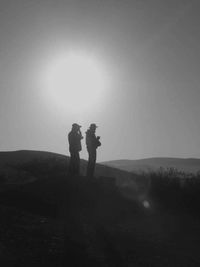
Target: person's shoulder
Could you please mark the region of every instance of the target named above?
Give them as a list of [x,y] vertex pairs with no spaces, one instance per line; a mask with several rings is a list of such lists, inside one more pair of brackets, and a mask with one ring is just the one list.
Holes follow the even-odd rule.
[[75,135],[76,134],[72,131],[70,131],[68,135],[68,137],[69,137],[73,138]]

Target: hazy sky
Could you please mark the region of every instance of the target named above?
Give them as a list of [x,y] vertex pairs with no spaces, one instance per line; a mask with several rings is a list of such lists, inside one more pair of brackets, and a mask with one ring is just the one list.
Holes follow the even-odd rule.
[[[14,150],[23,149],[46,150],[69,155],[68,150],[67,134],[70,130],[72,122],[77,122],[83,125],[83,134],[91,122],[96,122],[99,126],[97,133],[101,135],[102,145],[98,152],[98,161],[126,158],[133,159],[158,156],[183,157],[200,157],[200,123],[199,119],[200,109],[200,33],[199,29],[200,21],[200,1],[176,0],[76,0],[4,0],[0,4],[0,130],[0,150]],[[53,102],[44,92],[40,82],[43,70],[60,52],[71,48],[92,52],[105,68],[110,77],[111,83],[102,105],[95,108],[89,112],[80,112],[79,116],[56,109]],[[83,140],[83,150],[81,157],[86,158],[85,144]],[[70,100],[70,95],[66,100],[66,106]]]

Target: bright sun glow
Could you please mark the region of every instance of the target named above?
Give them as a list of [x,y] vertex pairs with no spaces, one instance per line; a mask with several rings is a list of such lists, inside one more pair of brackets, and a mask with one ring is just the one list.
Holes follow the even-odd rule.
[[45,92],[45,94],[49,96],[52,102],[60,108],[65,108],[65,110],[73,112],[83,112],[87,110],[90,110],[100,104],[104,98],[106,91],[108,87],[108,78],[101,65],[96,58],[81,52],[77,52],[73,52],[63,53],[55,58],[51,61],[46,69],[43,77]]

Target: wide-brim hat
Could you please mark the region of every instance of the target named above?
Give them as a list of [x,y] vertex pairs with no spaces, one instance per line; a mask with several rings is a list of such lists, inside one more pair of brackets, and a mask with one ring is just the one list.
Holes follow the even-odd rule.
[[73,123],[72,125],[73,129],[74,127],[81,128],[82,126],[76,123]]
[[95,129],[99,127],[94,123],[92,123],[91,125],[90,123],[90,128],[95,128]]

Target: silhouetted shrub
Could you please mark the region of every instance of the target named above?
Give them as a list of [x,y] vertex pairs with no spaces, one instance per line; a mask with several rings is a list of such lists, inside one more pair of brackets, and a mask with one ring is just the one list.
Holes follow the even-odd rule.
[[200,173],[198,172],[197,174],[185,173],[174,168],[169,168],[167,169],[161,168],[156,172],[152,172],[148,175],[150,180],[151,187],[150,188],[150,195],[157,200],[160,204],[170,208],[179,208],[187,210],[187,211],[196,212],[200,209]]

